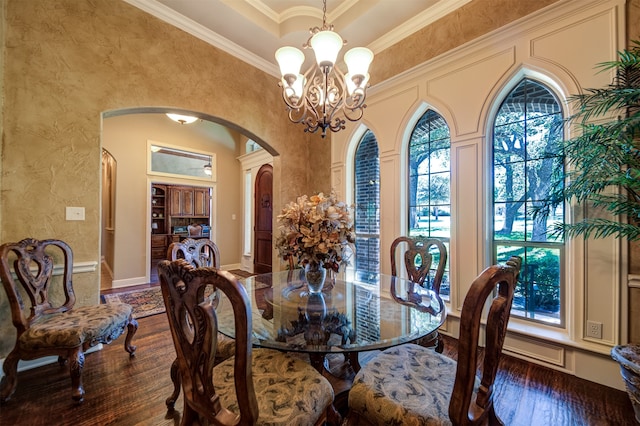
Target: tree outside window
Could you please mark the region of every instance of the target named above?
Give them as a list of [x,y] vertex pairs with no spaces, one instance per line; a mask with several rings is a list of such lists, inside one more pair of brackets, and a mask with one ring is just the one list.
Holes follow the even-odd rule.
[[[451,209],[450,194],[450,136],[449,129],[444,118],[432,110],[427,110],[423,116],[419,119],[412,133],[409,146],[408,166],[409,170],[408,199],[408,212],[409,236],[415,237],[420,236],[438,238],[442,240],[449,251]],[[450,292],[449,273],[448,263],[440,292],[443,297],[447,298]],[[433,252],[434,258],[433,264],[437,265],[438,252]]]
[[552,234],[553,222],[564,222],[564,209],[560,205],[547,217],[533,215],[533,210],[550,199],[555,176],[563,173],[562,132],[563,119],[560,104],[554,94],[542,84],[525,78],[508,95],[503,102],[496,117],[493,129],[493,242],[495,262],[504,262],[512,255],[523,256],[523,267],[513,304],[512,314],[552,324],[562,325],[562,277],[564,250],[564,242],[561,235]]

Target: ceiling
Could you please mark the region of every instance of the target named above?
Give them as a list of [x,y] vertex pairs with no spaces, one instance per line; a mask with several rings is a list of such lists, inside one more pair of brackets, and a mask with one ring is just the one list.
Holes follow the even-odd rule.
[[[288,45],[302,49],[302,45],[309,39],[309,28],[322,26],[323,12],[323,0],[124,0],[129,3],[279,78],[279,70],[273,53],[280,47]],[[326,22],[335,26],[334,30],[348,42],[342,53],[352,47],[362,46],[370,48],[375,54],[472,0],[326,0]],[[306,60],[303,70],[311,66],[313,59],[311,52],[305,50]]]

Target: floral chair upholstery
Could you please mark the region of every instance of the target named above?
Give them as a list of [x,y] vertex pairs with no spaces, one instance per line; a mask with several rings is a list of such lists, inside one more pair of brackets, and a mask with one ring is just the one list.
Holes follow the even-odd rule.
[[[216,244],[207,238],[196,239],[186,238],[181,241],[170,244],[167,251],[167,258],[170,262],[181,258],[195,267],[209,267],[220,268],[220,253]],[[221,333],[217,333],[217,343],[218,347],[216,352],[215,359],[216,364],[229,358],[234,355],[235,344],[234,339],[228,337]],[[177,361],[174,361],[171,371],[171,376],[174,386],[174,390],[170,397],[166,399],[166,404],[169,409],[173,409],[180,392],[181,387]],[[216,297],[215,293],[212,297]]]
[[[251,342],[251,311],[246,290],[231,273],[210,268],[196,268],[181,259],[173,262],[163,261],[158,265],[160,281],[175,349],[184,396],[184,407],[181,425],[189,425],[202,420],[221,425],[250,424],[288,425],[321,425],[329,418],[336,419],[338,415],[332,405],[334,396],[333,390],[328,380],[307,363],[284,353],[268,349],[253,349]],[[214,366],[216,348],[217,317],[213,300],[202,297],[209,284],[224,293],[233,307],[236,333],[234,356]]]
[[[385,350],[363,367],[356,376],[348,398],[349,409],[348,424],[353,425],[373,424],[378,425],[400,424],[405,425],[461,425],[502,424],[494,410],[492,391],[500,358],[521,261],[519,257],[514,256],[504,265],[494,265],[483,271],[473,282],[465,298],[461,312],[458,354],[458,362],[431,350],[415,344],[406,344]],[[481,378],[476,376],[480,323],[485,302],[497,286],[498,292],[492,301],[487,319],[486,332],[486,344]]]
[[[3,363],[4,376],[0,384],[0,402],[8,401],[17,388],[17,366],[19,360],[29,360],[51,355],[58,356],[58,362],[63,366],[69,361],[72,386],[72,398],[79,402],[83,401],[85,393],[82,381],[85,350],[100,343],[109,344],[127,330],[124,347],[130,356],[134,355],[136,347],[131,345],[131,341],[139,325],[132,316],[132,306],[125,304],[103,304],[91,306],[74,307],[75,295],[72,285],[73,261],[72,249],[65,242],[58,240],[45,240],[25,239],[17,243],[8,243],[0,246],[0,273],[4,289],[8,297],[12,320],[17,332],[15,345]],[[54,277],[54,261],[63,262],[64,267],[61,277]]]
[[[398,269],[396,265],[396,258],[397,254],[402,254],[403,259],[408,279],[414,283],[432,290],[438,295],[444,274],[447,261],[447,250],[442,241],[434,238],[412,238],[403,236],[395,239],[392,243],[390,251],[391,261],[391,274],[398,277]],[[437,330],[432,333],[420,339],[420,344],[427,347],[434,347],[437,352],[442,353],[444,348],[442,340]],[[438,263],[435,269],[435,273],[430,277],[434,257],[431,250],[434,249],[438,252]]]

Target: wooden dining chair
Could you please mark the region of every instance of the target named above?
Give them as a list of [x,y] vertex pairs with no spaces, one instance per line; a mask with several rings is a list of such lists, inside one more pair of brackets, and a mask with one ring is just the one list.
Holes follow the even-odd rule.
[[[216,244],[212,241],[208,239],[196,239],[186,238],[179,242],[174,242],[167,248],[167,260],[172,261],[179,259],[183,259],[188,263],[195,267],[209,267],[220,268],[220,253]],[[218,346],[214,363],[219,363],[229,358],[234,355],[235,345],[234,339],[228,337],[221,333],[217,333],[217,344]],[[177,359],[173,364],[171,370],[171,377],[174,385],[174,389],[171,395],[166,401],[166,405],[170,410],[174,408],[175,402],[179,395],[181,386],[178,371]],[[214,303],[219,300],[214,298],[217,294],[210,290],[207,295],[213,297]]]
[[220,253],[216,244],[208,238],[194,239],[190,238],[186,238],[181,241],[170,244],[167,250],[167,260],[176,260],[180,258],[184,259],[195,267],[211,267],[220,268]]
[[[399,276],[399,269],[396,264],[397,258],[400,254],[404,264],[406,273],[409,280],[423,287],[431,289],[438,297],[440,293],[440,287],[444,276],[447,260],[447,251],[446,247],[441,240],[434,238],[415,238],[402,236],[397,238],[392,242],[390,251],[391,261],[391,274],[394,276]],[[432,333],[420,339],[420,344],[429,347],[434,347],[437,352],[442,353],[444,346],[443,342],[437,330]],[[434,253],[437,253],[437,265],[433,269]]]
[[[252,317],[250,303],[245,289],[231,273],[213,268],[196,268],[181,259],[173,262],[163,261],[158,265],[161,287],[177,358],[184,396],[184,408],[181,425],[190,425],[197,421],[220,425],[321,425],[326,421],[337,423],[340,417],[332,406],[334,395],[333,390],[327,379],[302,360],[276,350],[252,348]],[[232,305],[235,328],[235,356],[214,366],[217,345],[217,314],[211,299],[202,297],[207,286],[212,286],[226,295]]]
[[[473,282],[464,300],[461,313],[457,362],[441,354],[419,345],[409,343],[385,350],[370,361],[357,373],[348,397],[349,413],[347,419],[348,425],[363,425],[416,424],[491,425],[502,424],[495,412],[492,392],[505,337],[516,284],[521,264],[521,257],[514,256],[510,258],[506,265],[494,265],[484,270]],[[479,338],[483,309],[497,288],[497,292],[491,301],[486,322],[486,343],[480,378],[476,376],[478,358]]]
[[187,227],[188,237],[198,237],[202,236],[203,227],[200,225],[188,225]]
[[[130,345],[139,325],[132,316],[132,308],[129,304],[114,303],[75,307],[76,298],[72,283],[73,267],[73,254],[69,245],[63,241],[52,239],[45,240],[25,239],[16,243],[7,243],[0,246],[0,274],[10,307],[12,321],[16,331],[15,345],[2,364],[4,375],[0,383],[0,402],[8,401],[16,389],[18,380],[17,369],[19,360],[27,360],[56,355],[61,366],[69,363],[73,400],[83,402],[85,393],[82,381],[85,353],[89,348],[101,343],[108,344],[128,330],[123,347],[132,357],[137,347]],[[59,275],[56,271],[55,262],[63,264]]]

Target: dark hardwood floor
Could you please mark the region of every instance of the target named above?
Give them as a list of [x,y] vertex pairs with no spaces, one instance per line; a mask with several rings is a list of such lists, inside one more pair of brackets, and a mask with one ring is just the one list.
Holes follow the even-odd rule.
[[[130,359],[123,348],[124,338],[120,338],[100,351],[87,355],[83,376],[86,395],[84,404],[76,405],[71,399],[68,369],[59,367],[57,363],[20,373],[16,392],[7,404],[0,406],[0,425],[178,425],[182,409],[182,398],[176,403],[176,412],[168,413],[164,401],[173,389],[168,370],[175,356],[166,316],[162,314],[139,319],[139,329],[133,342],[137,347],[136,357]],[[496,409],[506,425],[634,425],[633,410],[625,392],[612,389],[504,355],[495,388]],[[328,364],[334,374],[348,378],[352,373],[350,367],[345,368],[342,357],[333,357]],[[338,394],[349,387],[349,381],[327,375]],[[456,340],[445,337],[445,354],[456,358]],[[361,363],[366,363],[374,354],[361,354]],[[344,392],[336,403],[345,403]]]

